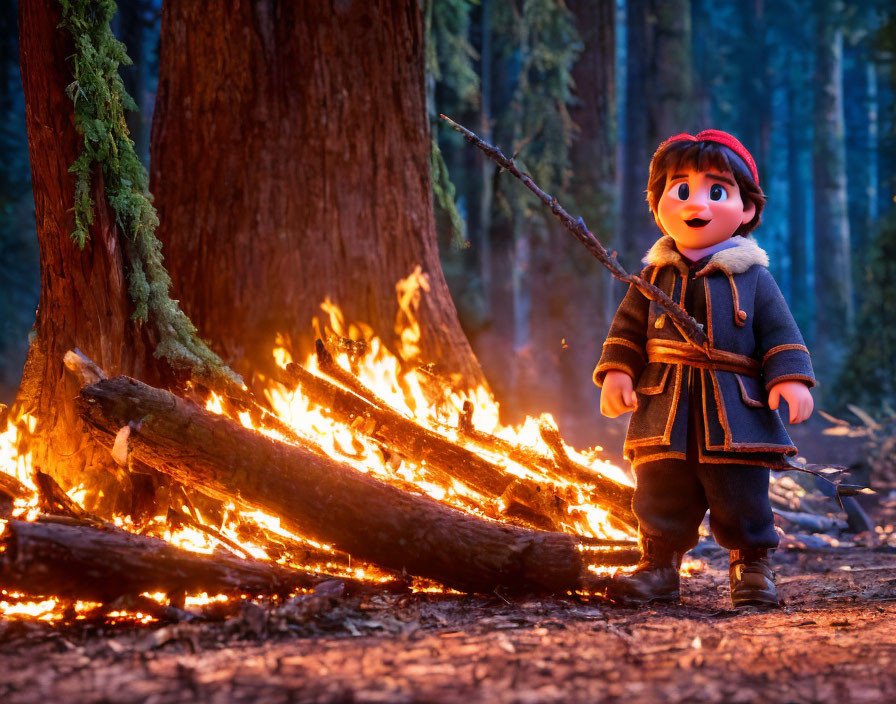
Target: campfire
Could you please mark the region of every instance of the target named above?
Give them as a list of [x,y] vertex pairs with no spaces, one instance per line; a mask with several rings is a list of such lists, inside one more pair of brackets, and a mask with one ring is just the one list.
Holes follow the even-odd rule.
[[67,621],[94,617],[145,622],[185,609],[221,610],[241,599],[265,594],[281,598],[333,587],[346,590],[587,591],[594,575],[637,561],[630,481],[624,471],[600,458],[601,447],[580,451],[565,444],[552,417],[529,418],[517,428],[500,425],[498,405],[486,387],[458,391],[455,381],[420,363],[418,308],[428,282],[418,269],[396,286],[399,302],[395,354],[363,323],[345,321],[339,307],[327,299],[315,324],[317,352],[298,364],[291,358],[289,340],[281,336],[273,352],[277,371],[271,378],[259,377],[255,404],[190,386],[184,399],[125,377],[111,379],[76,350],[66,355],[65,365],[82,380],[80,414],[96,439],[108,449],[123,475],[158,472],[169,476],[159,515],[139,516],[90,514],[98,493],[89,480],[64,492],[45,469],[31,466],[29,447],[33,417],[10,418],[2,439],[1,505],[5,506],[0,552],[0,608],[5,615]]
[[[278,335],[273,376],[255,378],[255,395],[236,398],[188,385],[183,398],[126,377],[111,378],[76,350],[66,355],[65,364],[81,381],[80,413],[96,440],[108,450],[123,476],[155,473],[170,476],[153,515],[95,515],[89,510],[101,496],[88,479],[64,492],[45,469],[32,465],[30,444],[36,421],[28,415],[10,419],[0,439],[0,612],[6,617],[68,622],[87,619],[136,624],[201,615],[211,618],[232,612],[243,600],[263,596],[286,602],[335,594],[385,591],[590,593],[605,573],[632,565],[638,560],[629,476],[602,458],[600,446],[579,451],[566,443],[549,414],[512,427],[500,424],[499,407],[487,387],[464,390],[420,361],[418,306],[428,286],[419,269],[396,285],[399,307],[394,354],[366,324],[345,321],[339,306],[326,299],[315,322],[316,352],[300,363],[293,361],[290,340]],[[831,527],[823,505],[807,510],[804,490],[787,476],[772,482],[772,504],[784,524],[822,532]],[[701,569],[700,560],[688,560],[682,574]]]

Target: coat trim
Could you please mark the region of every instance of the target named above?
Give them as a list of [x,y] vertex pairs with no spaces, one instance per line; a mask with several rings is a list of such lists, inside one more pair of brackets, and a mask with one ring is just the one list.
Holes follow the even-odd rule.
[[[765,267],[769,267],[769,259],[767,254],[752,237],[738,237],[732,238],[736,245],[713,254],[706,265],[696,276],[704,276],[715,271],[722,271],[730,275],[744,273],[752,266],[758,264]],[[642,261],[647,265],[651,265],[658,268],[669,265],[674,267],[685,276],[688,272],[688,266],[684,257],[679,253],[671,236],[664,234],[650,249]]]
[[781,352],[792,350],[796,350],[810,354],[806,346],[801,344],[794,344],[784,344],[773,347],[765,354],[762,360],[762,364],[766,363],[770,357]]

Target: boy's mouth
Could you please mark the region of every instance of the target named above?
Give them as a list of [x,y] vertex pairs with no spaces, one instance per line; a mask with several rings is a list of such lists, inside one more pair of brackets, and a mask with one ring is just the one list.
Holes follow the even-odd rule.
[[698,218],[692,218],[692,219],[684,221],[689,227],[696,228],[704,227],[706,225],[711,221]]

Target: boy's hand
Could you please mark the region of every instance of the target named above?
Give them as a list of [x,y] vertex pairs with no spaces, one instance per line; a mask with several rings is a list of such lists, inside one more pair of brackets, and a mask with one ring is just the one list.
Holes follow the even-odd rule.
[[768,404],[771,409],[777,410],[781,396],[788,402],[790,417],[788,421],[792,424],[799,423],[809,418],[814,408],[814,402],[808,387],[804,383],[797,381],[783,381],[774,385],[769,392]]
[[637,408],[637,397],[633,389],[633,379],[626,372],[612,370],[606,373],[602,388],[600,405],[602,414],[608,417],[614,418]]

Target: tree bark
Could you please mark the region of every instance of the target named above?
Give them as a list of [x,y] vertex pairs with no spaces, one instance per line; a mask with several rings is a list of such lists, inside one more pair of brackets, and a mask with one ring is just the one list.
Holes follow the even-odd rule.
[[74,80],[66,59],[74,52],[71,36],[58,26],[62,18],[57,0],[20,0],[18,5],[21,66],[40,256],[41,292],[35,325],[16,403],[19,410],[33,414],[37,420],[36,432],[29,445],[35,467],[52,475],[66,489],[86,481],[90,490],[84,502],[89,509],[100,505],[99,491],[104,491],[103,506],[129,512],[137,495],[120,496],[111,474],[101,470],[111,465],[105,452],[99,452],[83,431],[74,402],[79,387],[63,367],[62,358],[67,350],[78,347],[112,374],[128,373],[155,382],[159,373],[150,352],[150,342],[132,320],[123,260],[115,217],[105,198],[101,173],[95,176],[93,192],[95,220],[83,252],[72,242],[75,177],[67,171],[78,156],[79,137],[73,125],[73,106],[64,89]]
[[118,429],[133,420],[143,421],[139,432],[131,433],[131,456],[207,494],[255,507],[280,517],[287,529],[381,566],[433,579],[460,590],[489,592],[496,588],[561,592],[579,587],[585,566],[576,539],[572,535],[528,530],[474,518],[424,497],[412,495],[368,477],[346,465],[270,439],[221,416],[213,415],[171,394],[125,377],[101,381],[81,389],[80,413],[99,441],[110,446]]
[[174,546],[160,539],[133,534],[111,526],[100,527],[52,522],[26,522],[13,520],[8,522],[0,536],[0,584],[4,589],[34,596],[51,596],[64,599],[110,602],[122,596],[160,592],[170,595],[182,593],[285,595],[298,588],[309,588],[334,577],[307,573],[256,560],[245,560],[225,555],[200,555]]
[[277,332],[289,339],[294,357],[302,359],[314,349],[313,319],[321,315],[319,306],[327,297],[340,306],[347,321],[364,321],[395,350],[396,284],[420,266],[430,285],[420,304],[422,362],[437,362],[444,372],[460,374],[465,384],[476,385],[484,379],[460,326],[440,267],[431,201],[429,130],[425,106],[423,21],[418,3],[401,1],[305,3],[297,0],[232,3],[220,0],[206,3],[170,2],[163,6],[159,87],[153,125],[151,182],[161,221],[159,235],[166,247],[168,267],[184,309],[222,355],[240,371],[270,371]]

